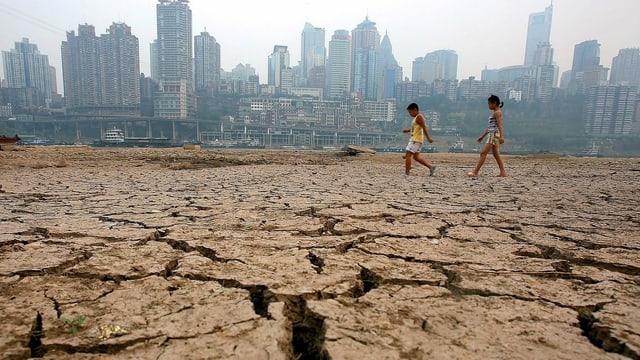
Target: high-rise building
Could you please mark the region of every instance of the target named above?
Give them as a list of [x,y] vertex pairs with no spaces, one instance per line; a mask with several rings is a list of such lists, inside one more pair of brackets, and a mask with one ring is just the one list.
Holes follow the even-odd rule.
[[559,86],[561,89],[565,89],[569,88],[571,80],[572,72],[571,70],[567,70],[563,72],[562,73],[560,77],[560,82]]
[[160,71],[159,58],[160,58],[158,45],[158,41],[156,38],[150,45],[150,78],[157,83],[160,79]]
[[589,88],[593,86],[598,86],[603,84],[607,81],[608,75],[608,69],[604,67],[600,64],[600,45],[597,40],[585,41],[575,46],[572,69],[572,75],[569,90],[573,93],[584,93]]
[[231,78],[244,81],[248,81],[251,76],[255,76],[256,74],[256,70],[249,64],[238,64],[231,72]]
[[326,80],[326,66],[316,66],[310,70],[307,80],[307,88],[323,89],[325,88]]
[[458,97],[458,87],[459,83],[457,79],[452,80],[436,80],[432,85],[433,89],[432,90],[432,96],[443,96],[450,101],[456,101]]
[[188,4],[189,0],[160,0],[156,7],[159,74],[158,80],[159,84],[159,91],[154,97],[154,108],[155,116],[163,118],[180,119],[189,118],[195,114],[195,97],[193,93],[193,61],[192,12]]
[[100,79],[99,75],[100,67],[98,40],[95,33],[95,27],[92,25],[85,24],[79,25],[77,35],[74,30],[67,32],[67,40],[62,42],[62,53],[63,83],[66,107],[68,111],[81,111],[96,108],[101,105],[100,83]]
[[74,31],[67,32],[67,40],[62,43],[63,78],[67,111],[79,113],[116,113],[139,114],[140,97],[139,44],[138,39],[131,32],[131,28],[123,23],[113,23],[107,31],[109,33],[96,37],[94,25],[79,25],[77,36]]
[[575,79],[576,74],[583,71],[591,66],[595,66],[600,65],[600,45],[597,40],[589,40],[575,45],[574,50],[574,54],[572,66],[572,70]]
[[553,12],[553,5],[551,5],[546,8],[544,12],[533,13],[529,17],[525,54],[525,65],[534,65],[534,57],[538,47],[542,43],[550,43],[550,37]]
[[290,95],[291,90],[294,86],[294,71],[292,67],[287,67],[280,70],[280,78],[278,87],[281,94],[285,94]]
[[419,98],[427,97],[430,93],[429,85],[424,82],[405,81],[400,83],[396,84],[395,92],[396,100],[401,103],[417,102]]
[[24,63],[24,55],[15,50],[2,52],[3,58],[3,65],[7,88],[27,88],[26,75],[26,71]]
[[467,79],[461,80],[459,84],[458,93],[459,99],[464,100],[471,100],[484,98],[490,96],[489,86],[489,82],[480,80],[477,80],[472,76]]
[[380,42],[380,35],[376,27],[376,23],[369,20],[367,16],[364,21],[357,26],[352,32],[352,84],[351,82],[352,91],[356,93],[364,100],[378,100],[377,88],[378,90],[377,82],[380,77],[378,73],[382,70],[378,69],[377,52]]
[[194,42],[195,58],[194,62],[195,68],[195,88],[198,92],[203,90],[211,92],[216,88],[220,77],[220,72],[221,50],[220,45],[215,39],[215,38],[205,31],[195,37]]
[[638,88],[635,87],[625,86],[594,86],[586,90],[585,108],[584,112],[585,126],[585,131],[587,134],[594,135],[628,134],[631,130],[631,125],[634,118],[635,108]]
[[556,71],[556,67],[553,63],[553,49],[549,43],[539,43],[533,57],[533,61],[531,65],[531,78],[534,86],[533,99],[542,102],[548,102],[551,100],[553,93],[553,88],[555,87]]
[[246,94],[249,95],[258,95],[259,86],[260,86],[259,80],[259,76],[257,75],[249,75],[246,84]]
[[487,66],[485,66],[481,73],[481,80],[486,81],[490,81],[490,82],[494,81],[498,81],[499,77],[499,70],[497,69],[490,69],[489,70]]
[[621,49],[616,57],[614,57],[612,62],[610,83],[613,85],[627,85],[640,87],[640,49],[636,48],[628,48],[626,49]]
[[52,97],[58,97],[60,96],[58,92],[57,81],[57,76],[56,69],[54,66],[50,66],[49,69],[50,86]]
[[395,85],[401,82],[403,76],[402,71],[402,67],[400,67],[393,53],[393,49],[388,34],[385,34],[378,50],[378,63],[379,75],[377,92],[379,97],[383,99],[395,98]]
[[326,93],[328,98],[333,99],[340,98],[346,95],[350,91],[351,77],[351,67],[352,63],[351,50],[352,52],[351,38],[347,30],[336,30],[333,35],[329,43],[329,54],[326,73],[327,81],[327,89]]
[[140,91],[139,42],[138,38],[132,34],[131,27],[123,23],[113,23],[107,30],[107,34],[101,35],[98,42],[99,46],[100,70],[101,76],[100,83],[102,96],[101,105],[126,108],[130,107],[129,111],[139,110],[140,98]]
[[280,87],[281,75],[282,70],[290,67],[290,55],[287,46],[279,45],[275,45],[274,48],[273,53],[269,55],[268,60],[268,84],[276,87]]
[[423,57],[416,58],[413,63],[412,76],[412,81],[424,81],[428,83],[432,83],[436,80],[454,80],[457,78],[458,56],[456,52],[451,50],[439,50],[427,54]]
[[600,66],[600,45],[597,40],[589,40],[575,45],[572,67],[572,80],[576,79],[581,72],[589,71],[594,68]]
[[306,85],[312,68],[325,66],[326,58],[325,35],[325,29],[314,27],[311,23],[306,23],[302,32],[301,63],[300,61],[302,83]]
[[2,52],[3,60],[3,64],[7,87],[15,89],[30,88],[34,88],[39,94],[35,98],[44,100],[29,105],[41,106],[48,105],[52,98],[52,94],[57,92],[51,83],[51,71],[47,55],[40,54],[37,45],[31,44],[27,38],[23,38],[21,42],[16,42],[14,49]]
[[[140,79],[140,112],[141,116],[148,117],[154,117],[154,105],[153,98],[158,89],[157,88],[157,82],[152,79],[151,77],[147,77],[141,74]],[[153,135],[148,134],[150,138]]]

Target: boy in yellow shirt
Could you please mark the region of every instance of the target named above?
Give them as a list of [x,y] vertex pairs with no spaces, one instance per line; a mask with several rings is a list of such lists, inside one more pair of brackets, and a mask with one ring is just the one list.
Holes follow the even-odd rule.
[[419,154],[425,138],[431,144],[433,140],[428,132],[424,116],[419,111],[419,106],[415,103],[411,103],[407,108],[409,115],[413,117],[411,129],[403,129],[403,133],[411,133],[412,135],[406,148],[405,161],[405,173],[402,175],[405,177],[409,176],[411,168],[412,159],[415,159],[419,163],[427,167],[430,171],[429,175],[432,176],[435,174],[436,166],[431,164]]

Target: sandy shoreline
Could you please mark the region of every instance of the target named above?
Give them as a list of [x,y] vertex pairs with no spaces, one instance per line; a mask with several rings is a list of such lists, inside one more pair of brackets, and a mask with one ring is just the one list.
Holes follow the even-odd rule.
[[[436,176],[428,177],[425,168],[416,168],[410,182],[403,180],[400,153],[344,157],[335,153],[295,151],[187,151],[180,149],[97,149],[85,147],[36,147],[0,152],[0,307],[5,319],[0,331],[0,358],[26,359],[32,356],[61,359],[99,358],[113,355],[133,359],[296,359],[351,359],[359,357],[387,359],[625,359],[640,356],[640,159],[599,159],[546,156],[507,156],[508,178],[495,178],[497,167],[490,157],[479,179],[469,179],[464,174],[474,166],[478,155],[425,154],[439,166]],[[86,319],[75,336],[59,318],[75,319]]]

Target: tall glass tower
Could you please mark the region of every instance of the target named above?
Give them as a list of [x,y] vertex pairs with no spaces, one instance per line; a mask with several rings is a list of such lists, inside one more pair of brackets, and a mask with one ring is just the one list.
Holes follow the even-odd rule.
[[340,98],[348,94],[351,89],[351,63],[352,59],[351,54],[352,49],[351,38],[348,30],[336,30],[333,35],[329,43],[329,53],[327,65],[327,97],[331,99]]
[[377,100],[377,81],[379,80],[378,69],[377,53],[380,43],[380,35],[376,27],[376,23],[369,20],[367,16],[364,21],[357,26],[352,32],[352,84],[351,82],[352,91],[358,93],[363,100]]
[[277,87],[281,87],[282,74],[282,70],[290,67],[290,55],[287,46],[281,45],[275,45],[274,48],[273,53],[268,56],[268,84]]
[[311,23],[306,23],[302,32],[301,43],[302,47],[301,64],[300,62],[301,70],[301,74],[305,83],[309,77],[310,72],[313,68],[318,67],[325,66],[326,55],[325,38],[325,29],[314,27]]
[[550,39],[553,10],[553,6],[552,4],[543,11],[531,14],[529,18],[527,37],[525,53],[525,65],[529,66],[534,65],[534,57],[539,44],[543,44],[550,43]]
[[627,84],[625,85],[640,87],[640,49],[636,48],[620,49],[618,55],[613,58],[611,70],[611,84],[618,85]]
[[389,38],[387,34],[385,34],[379,47],[377,56],[378,58],[378,78],[377,83],[378,87],[377,92],[378,98],[386,99],[395,97],[395,84],[402,82],[402,67],[400,67],[393,53],[393,49]]

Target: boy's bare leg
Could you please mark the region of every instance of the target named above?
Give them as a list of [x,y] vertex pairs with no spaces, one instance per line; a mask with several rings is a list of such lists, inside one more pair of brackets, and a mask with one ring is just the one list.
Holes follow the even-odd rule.
[[433,165],[431,164],[424,158],[418,153],[417,153],[415,154],[414,155],[414,159],[419,163],[425,166],[431,170],[433,167]]
[[410,174],[412,158],[413,158],[413,153],[407,151],[405,155],[405,174],[408,175]]

